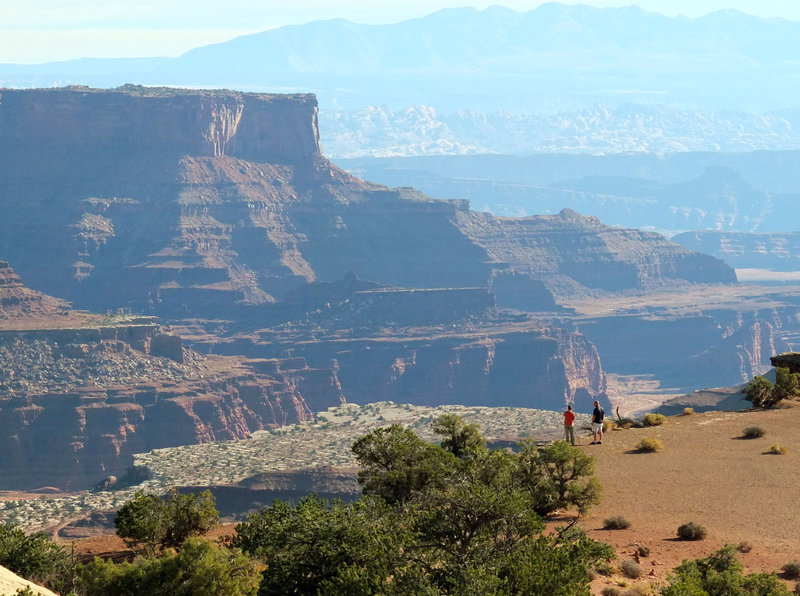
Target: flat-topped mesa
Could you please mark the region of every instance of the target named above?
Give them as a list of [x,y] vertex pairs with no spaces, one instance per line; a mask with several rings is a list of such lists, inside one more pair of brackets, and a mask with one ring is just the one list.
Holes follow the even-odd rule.
[[786,352],[770,357],[770,362],[773,367],[778,368],[788,368],[791,373],[800,373],[800,352]]
[[115,89],[102,90],[79,87],[25,90],[0,89],[0,141],[7,155],[11,147],[16,154],[46,150],[52,154],[67,157],[83,154],[112,156],[159,155],[230,156],[257,162],[292,163],[320,155],[317,100],[313,94],[294,94],[290,95],[247,93],[225,90],[195,90],[145,87],[126,85]]

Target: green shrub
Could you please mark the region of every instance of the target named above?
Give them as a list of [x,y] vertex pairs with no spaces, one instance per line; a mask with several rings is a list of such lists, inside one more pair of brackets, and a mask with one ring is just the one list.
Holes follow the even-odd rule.
[[788,453],[788,447],[774,443],[768,449],[768,453],[778,455],[780,455]]
[[714,595],[719,596],[788,596],[790,592],[775,574],[759,573],[743,574],[743,566],[736,558],[736,546],[728,544],[708,557],[694,560],[686,560],[677,567],[669,577],[669,585],[661,590],[662,596]]
[[746,386],[744,390],[745,399],[753,404],[754,407],[761,407],[771,403],[773,389],[773,385],[769,380],[762,376],[755,376]]
[[68,578],[69,558],[62,546],[53,542],[49,535],[44,532],[35,533],[28,535],[20,528],[14,525],[4,525],[0,523],[0,564],[23,578],[45,586],[55,591],[68,591],[66,584]]
[[640,557],[649,557],[651,550],[648,546],[642,545],[638,546],[637,547],[637,552]]
[[800,375],[790,372],[788,368],[777,367],[776,370],[776,381],[774,385],[764,377],[756,376],[753,379],[744,389],[745,399],[751,402],[754,407],[770,407],[775,405],[784,399],[795,397],[800,393]]
[[238,550],[217,546],[206,540],[197,537],[187,539],[178,555],[170,554],[157,558],[141,558],[132,563],[115,564],[98,558],[78,570],[78,582],[81,594],[87,596],[128,595],[168,596],[202,594],[218,596],[254,596],[258,590],[260,575],[257,565]]
[[651,437],[645,437],[638,443],[635,449],[639,452],[655,452],[663,449],[663,443],[659,439]]
[[604,520],[603,529],[610,530],[620,530],[629,528],[631,524],[629,520],[621,516],[614,516]]
[[173,488],[167,497],[163,499],[155,495],[146,495],[139,492],[117,512],[114,522],[117,534],[133,547],[141,545],[150,555],[166,548],[179,548],[188,537],[202,534],[217,524],[219,516],[213,495],[207,490],[198,494],[180,494]]
[[635,579],[639,578],[642,574],[642,570],[640,564],[633,559],[628,559],[622,562],[621,567],[622,573],[627,577],[631,579]]
[[618,589],[612,586],[605,586],[601,591],[601,596],[622,596],[622,592]]
[[690,407],[686,407],[683,411],[683,415],[687,415],[685,416],[691,415],[695,413],[694,409]]
[[784,575],[787,579],[795,579],[800,578],[800,561],[794,560],[782,566],[782,571]]
[[683,540],[688,540],[692,541],[701,540],[706,537],[706,529],[701,525],[694,522],[690,522],[683,524],[677,529],[677,536]]
[[760,438],[764,436],[765,432],[763,428],[756,426],[751,426],[745,428],[742,433],[742,437],[746,439],[751,439]]
[[644,416],[643,421],[644,425],[649,426],[656,426],[661,425],[665,423],[667,419],[665,415],[654,413],[649,413]]

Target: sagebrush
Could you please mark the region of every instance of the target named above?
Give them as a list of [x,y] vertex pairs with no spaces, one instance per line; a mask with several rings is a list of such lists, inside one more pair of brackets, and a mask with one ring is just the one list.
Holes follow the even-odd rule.
[[745,428],[742,432],[742,437],[746,439],[750,439],[761,438],[766,434],[764,429],[758,426],[750,426]]
[[688,522],[678,527],[677,536],[683,540],[688,540],[695,541],[705,539],[707,532],[704,526],[694,522]]
[[603,523],[603,529],[612,530],[617,530],[626,529],[631,526],[631,522],[625,518],[621,516],[614,516],[605,519]]

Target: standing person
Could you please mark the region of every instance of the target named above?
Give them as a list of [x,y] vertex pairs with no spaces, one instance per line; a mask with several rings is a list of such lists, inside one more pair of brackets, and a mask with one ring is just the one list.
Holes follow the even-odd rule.
[[575,414],[573,411],[572,405],[568,405],[567,410],[563,413],[564,419],[565,440],[569,442],[574,446],[575,442],[574,426]]
[[603,432],[604,410],[596,399],[594,402],[594,409],[592,415],[592,421],[591,425],[593,434],[593,441],[589,444],[602,444]]

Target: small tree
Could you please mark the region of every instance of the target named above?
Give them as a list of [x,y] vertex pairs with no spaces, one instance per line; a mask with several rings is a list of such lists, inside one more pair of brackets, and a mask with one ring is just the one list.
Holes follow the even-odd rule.
[[745,399],[751,402],[754,407],[770,407],[777,404],[784,399],[795,397],[800,394],[800,382],[796,373],[791,373],[788,368],[778,367],[776,370],[776,381],[774,385],[767,379],[761,376],[755,376],[751,382],[744,388]]
[[14,525],[0,525],[0,564],[23,578],[42,584],[51,589],[66,592],[69,588],[67,580],[69,564],[69,559],[62,546],[53,542],[49,535],[44,532],[40,532],[28,535],[20,528]]
[[358,481],[365,495],[377,495],[392,503],[402,503],[408,500],[414,492],[418,491],[429,485],[442,484],[448,472],[453,466],[455,459],[452,454],[437,446],[431,445],[421,440],[411,430],[395,424],[388,427],[376,429],[353,443],[352,450],[358,462],[362,467],[358,474]]
[[579,448],[571,445],[565,441],[557,441],[551,445],[540,448],[533,442],[527,441],[522,444],[522,449],[519,455],[519,472],[522,482],[533,494],[535,510],[541,515],[545,515],[559,508],[571,506],[577,507],[580,513],[584,513],[600,500],[600,483],[594,476],[594,459]]
[[769,380],[762,376],[755,376],[747,385],[744,390],[745,399],[753,404],[754,407],[762,407],[771,401],[773,385]]
[[443,437],[441,444],[442,448],[452,453],[459,458],[473,456],[479,451],[486,448],[486,440],[481,434],[477,425],[465,423],[462,418],[454,414],[446,414],[433,421],[432,428],[435,433]]
[[180,494],[173,488],[166,498],[138,493],[118,511],[114,522],[117,533],[131,547],[140,546],[151,555],[165,548],[180,548],[187,538],[206,532],[218,522],[219,516],[213,495],[207,490],[199,494]]
[[776,404],[782,400],[797,396],[800,391],[800,385],[798,381],[798,375],[790,372],[788,368],[776,367],[776,382],[772,391],[772,400],[770,405]]

